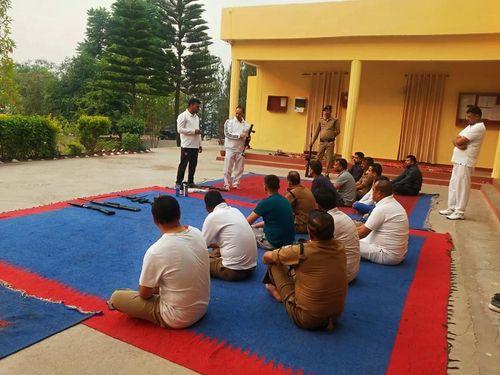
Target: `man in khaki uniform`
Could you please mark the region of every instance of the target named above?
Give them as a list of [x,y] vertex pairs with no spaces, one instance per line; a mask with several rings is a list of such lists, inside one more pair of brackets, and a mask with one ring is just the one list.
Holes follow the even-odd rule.
[[[291,245],[272,251],[267,251],[263,257],[263,262],[269,265],[264,283],[272,296],[278,301],[283,303],[288,314],[297,326],[306,329],[318,329],[323,328],[332,329],[343,311],[347,290],[346,257],[344,245],[333,238],[334,228],[334,221],[331,215],[321,210],[312,210],[308,216],[308,231],[311,240],[305,244]],[[289,275],[294,271],[294,276]]]
[[321,161],[326,151],[326,176],[328,176],[330,171],[331,166],[334,160],[334,151],[335,139],[340,133],[340,127],[339,120],[332,117],[332,105],[326,105],[323,109],[323,117],[320,119],[312,140],[312,145],[316,141],[319,135],[320,141],[317,157],[317,161]]
[[296,233],[307,233],[307,217],[308,213],[316,208],[316,202],[313,194],[310,189],[305,187],[300,184],[300,174],[296,171],[290,171],[287,176],[288,188],[285,197],[289,202],[292,207],[294,215],[294,221]]

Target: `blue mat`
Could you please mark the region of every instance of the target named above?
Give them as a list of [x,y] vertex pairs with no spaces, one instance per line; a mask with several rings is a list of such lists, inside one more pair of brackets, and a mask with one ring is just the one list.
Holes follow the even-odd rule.
[[22,295],[20,292],[12,290],[0,285],[0,321],[3,321],[0,325],[0,358],[5,357],[55,334],[68,328],[92,316],[94,314],[83,314],[58,303],[53,303]]
[[[211,303],[207,315],[192,329],[196,331],[294,369],[302,369],[306,372],[329,374],[383,374],[387,368],[409,286],[413,278],[419,254],[425,238],[411,235],[408,258],[398,267],[388,267],[362,262],[358,277],[349,288],[345,311],[335,331],[330,334],[326,332],[308,332],[295,327],[281,305],[268,296],[261,282],[265,269],[260,260],[256,274],[247,282],[233,283],[213,279]],[[109,217],[96,212],[72,207],[40,214],[0,221],[0,237],[1,259],[36,272],[47,278],[58,280],[78,290],[107,299],[115,288],[137,288],[143,255],[149,245],[160,236],[152,221],[149,205],[136,205],[144,208],[140,213],[117,211],[116,215]],[[200,228],[206,216],[203,200],[179,197],[184,223]],[[130,201],[120,198],[112,201],[130,205]],[[251,211],[247,208],[240,208],[245,215]]]

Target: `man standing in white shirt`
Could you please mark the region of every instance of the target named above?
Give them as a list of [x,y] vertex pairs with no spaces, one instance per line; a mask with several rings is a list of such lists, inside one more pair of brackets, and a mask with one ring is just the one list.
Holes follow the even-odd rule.
[[360,241],[360,249],[361,257],[375,263],[390,265],[396,265],[402,262],[407,254],[409,233],[409,224],[406,212],[399,202],[394,198],[391,181],[380,180],[375,183],[373,187],[373,199],[376,203],[375,207],[368,218],[366,222],[357,228]]
[[360,242],[356,226],[353,220],[343,212],[337,209],[337,196],[333,190],[325,188],[319,188],[314,194],[316,201],[320,209],[328,212],[332,217],[334,221],[334,239],[340,241],[345,247],[347,271],[347,282],[349,283],[354,280],[358,273],[360,264]]
[[200,109],[201,101],[195,98],[191,98],[188,103],[188,108],[177,117],[177,130],[180,135],[181,143],[181,157],[177,172],[176,185],[181,185],[184,179],[185,171],[188,164],[189,164],[188,177],[188,183],[192,188],[194,185],[194,177],[198,160],[198,154],[202,152],[201,141],[200,119],[197,114]]
[[210,255],[210,273],[212,277],[218,278],[229,281],[238,281],[243,280],[251,276],[256,268],[257,260],[257,247],[253,230],[243,214],[237,209],[228,205],[223,198],[219,191],[212,190],[206,193],[204,199],[206,208],[209,213],[203,224],[202,233],[208,247],[212,248]]
[[210,284],[209,257],[206,250],[206,245],[201,233],[198,229],[180,224],[180,208],[176,199],[170,196],[160,196],[154,200],[152,207],[152,214],[155,223],[162,233],[162,237],[147,250],[144,257],[139,283],[139,291],[129,290],[116,290],[108,302],[109,307],[122,312],[132,317],[147,320],[162,327],[178,329],[189,327],[202,318],[207,310],[210,298]]
[[[224,188],[228,190],[231,188],[238,189],[240,180],[243,174],[244,168],[244,158],[243,153],[245,150],[245,142],[250,128],[244,120],[244,108],[238,105],[235,112],[235,117],[226,121],[224,125],[225,145],[224,183]],[[234,168],[234,179],[230,179]]]
[[442,215],[446,215],[447,219],[454,220],[463,220],[470,193],[471,177],[483,140],[486,129],[484,124],[481,120],[482,112],[480,108],[476,106],[472,106],[467,109],[466,116],[467,127],[459,133],[453,141],[454,148],[452,157],[453,169],[449,184],[448,199],[448,208],[438,212]]

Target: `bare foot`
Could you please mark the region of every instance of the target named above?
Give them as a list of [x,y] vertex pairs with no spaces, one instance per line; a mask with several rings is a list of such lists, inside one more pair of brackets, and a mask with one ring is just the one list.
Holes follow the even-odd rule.
[[280,295],[278,291],[274,285],[272,284],[265,284],[265,286],[269,293],[279,302],[283,301],[282,300]]

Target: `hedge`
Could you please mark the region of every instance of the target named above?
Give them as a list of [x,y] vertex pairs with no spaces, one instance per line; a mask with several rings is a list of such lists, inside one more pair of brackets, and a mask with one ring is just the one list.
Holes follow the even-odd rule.
[[132,134],[136,134],[140,135],[144,134],[145,128],[145,123],[143,119],[126,116],[118,120],[116,127],[117,134],[121,136],[126,133]]
[[124,133],[122,136],[122,148],[127,151],[140,151],[144,150],[144,149],[140,136],[137,134]]
[[104,116],[90,116],[82,115],[78,120],[79,139],[81,143],[89,153],[94,153],[98,140],[101,135],[105,135],[109,133],[111,125],[111,122],[109,118]]
[[0,155],[2,159],[7,160],[15,159],[44,158],[53,157],[57,155],[57,135],[60,130],[54,121],[48,117],[38,116],[6,115],[0,115]]

